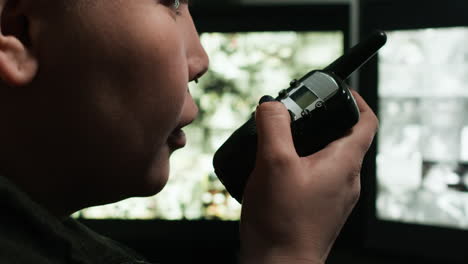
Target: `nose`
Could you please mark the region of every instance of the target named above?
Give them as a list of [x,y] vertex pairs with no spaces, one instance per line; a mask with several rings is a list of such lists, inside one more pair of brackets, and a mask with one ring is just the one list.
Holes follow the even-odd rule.
[[[195,81],[199,78],[205,74],[208,69],[209,62],[209,58],[201,44],[197,33],[196,41],[195,39],[192,43],[195,43],[194,47],[192,47],[191,52],[188,57],[189,75],[189,81]],[[189,114],[188,119],[192,121],[195,119],[198,114],[199,110],[193,98],[190,94],[186,97],[185,106],[188,110],[187,111]]]
[[187,61],[189,69],[189,82],[197,79],[204,75],[208,69],[209,63],[209,58],[205,50],[202,45],[197,31],[192,20],[191,32],[188,36],[187,42]]
[[206,52],[202,46],[197,35],[197,39],[195,42],[197,47],[193,48],[191,53],[188,57],[189,75],[189,81],[192,81],[197,79],[201,77],[207,72],[209,64],[209,60],[208,56]]

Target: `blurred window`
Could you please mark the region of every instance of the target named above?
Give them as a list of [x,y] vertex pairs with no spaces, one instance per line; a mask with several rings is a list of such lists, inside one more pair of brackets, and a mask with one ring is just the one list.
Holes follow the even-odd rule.
[[169,220],[192,219],[207,219],[238,220],[240,216],[240,205],[226,191],[213,172],[212,158],[215,151],[237,127],[244,123],[253,111],[261,96],[268,94],[274,96],[282,89],[287,88],[292,79],[297,78],[314,69],[321,69],[343,54],[343,34],[339,32],[250,32],[246,33],[207,33],[201,35],[201,40],[210,57],[210,71],[196,84],[191,85],[190,90],[200,109],[199,118],[185,130],[188,140],[186,148],[176,151],[171,158],[171,174],[169,182],[162,192],[153,197],[128,199],[114,204],[89,208],[76,213],[75,217],[98,219],[108,218],[129,219],[162,219]]

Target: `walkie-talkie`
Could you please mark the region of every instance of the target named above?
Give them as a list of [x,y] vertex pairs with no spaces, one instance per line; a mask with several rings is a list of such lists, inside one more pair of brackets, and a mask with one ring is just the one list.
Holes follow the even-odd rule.
[[[294,144],[296,150],[299,156],[307,156],[319,151],[331,142],[343,136],[353,126],[359,121],[359,110],[353,97],[344,81],[355,71],[368,61],[386,42],[386,34],[378,30],[368,38],[352,48],[345,54],[324,69],[311,71],[301,78],[290,83],[290,87],[281,91],[275,100],[282,102],[288,110],[291,116],[291,126]],[[254,114],[250,119],[231,135],[225,143],[215,153],[213,163],[216,174],[227,190],[238,202],[242,202],[243,192],[249,176],[255,165],[257,145],[257,135]]]

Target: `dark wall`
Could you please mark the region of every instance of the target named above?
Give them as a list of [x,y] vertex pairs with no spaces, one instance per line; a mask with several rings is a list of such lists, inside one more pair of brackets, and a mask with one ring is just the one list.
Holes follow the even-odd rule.
[[[187,263],[222,264],[237,264],[239,249],[238,230],[238,222],[224,222],[196,221],[192,222],[150,221],[83,220],[81,221],[92,229],[117,241],[133,249],[155,263],[170,264]],[[364,249],[357,233],[347,231],[340,236],[330,254],[327,264],[414,264],[436,264],[440,263],[451,264],[450,262],[433,260],[398,254],[394,252],[388,252]]]

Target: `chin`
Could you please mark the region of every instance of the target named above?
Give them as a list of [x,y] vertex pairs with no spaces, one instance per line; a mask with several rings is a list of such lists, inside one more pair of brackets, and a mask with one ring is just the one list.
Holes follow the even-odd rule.
[[169,179],[169,170],[170,166],[169,159],[169,155],[163,155],[166,157],[162,157],[153,163],[151,168],[148,171],[147,175],[145,176],[145,180],[142,181],[143,185],[141,188],[142,193],[137,196],[152,196],[160,192],[166,185]]
[[127,189],[126,195],[132,197],[147,197],[155,195],[161,191],[166,185],[168,181],[169,177],[170,164],[169,160],[170,156],[170,150],[167,146],[161,148],[159,152],[153,156],[152,160],[131,173],[125,177],[125,181],[129,184],[124,184]]

